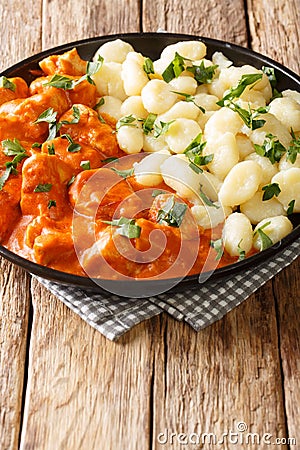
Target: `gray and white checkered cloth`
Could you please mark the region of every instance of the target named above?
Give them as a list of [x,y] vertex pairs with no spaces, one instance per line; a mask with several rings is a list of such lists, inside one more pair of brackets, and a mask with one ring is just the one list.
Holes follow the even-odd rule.
[[238,305],[279,272],[286,267],[300,255],[300,238],[291,245],[277,254],[275,258],[261,263],[259,266],[217,281],[206,281],[205,283],[182,292],[169,294],[165,293],[145,299],[122,298],[109,293],[92,293],[72,287],[65,286],[37,277],[42,284],[72,310],[93,327],[111,340],[116,340],[135,325],[164,311],[176,319],[185,321],[198,331],[220,319],[227,313]]

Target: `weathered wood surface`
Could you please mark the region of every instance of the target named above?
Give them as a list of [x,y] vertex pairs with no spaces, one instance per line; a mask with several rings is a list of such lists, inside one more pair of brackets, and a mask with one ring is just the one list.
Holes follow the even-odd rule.
[[[275,437],[295,437],[300,443],[299,342],[299,261],[284,271],[221,321],[197,334],[188,326],[163,316],[141,324],[116,343],[112,343],[92,329],[35,281],[31,282],[32,310],[32,328],[28,324],[30,298],[29,277],[5,261],[1,267],[1,325],[0,336],[1,350],[0,449],[18,449],[18,433],[22,429],[20,448],[24,450],[50,450],[137,449],[182,448],[177,440],[179,433],[214,433],[219,439],[225,431],[236,431],[238,422],[245,422],[251,432],[271,434]],[[3,68],[42,49],[83,38],[111,33],[162,30],[195,34],[222,39],[243,45],[252,44],[253,48],[284,63],[299,73],[298,23],[299,19],[299,3],[295,2],[229,1],[199,0],[192,2],[157,0],[110,0],[91,2],[46,0],[39,2],[24,2],[21,9],[17,2],[2,2],[2,44],[0,48],[1,64]],[[248,448],[224,440],[223,449]],[[26,376],[26,344],[29,348],[28,380]],[[22,413],[22,395],[24,378],[25,406]],[[206,443],[203,447],[192,445],[185,448],[213,448]],[[161,444],[166,437],[168,432],[168,443]],[[170,433],[177,433],[176,437],[170,438]],[[289,448],[283,444],[275,448]]]

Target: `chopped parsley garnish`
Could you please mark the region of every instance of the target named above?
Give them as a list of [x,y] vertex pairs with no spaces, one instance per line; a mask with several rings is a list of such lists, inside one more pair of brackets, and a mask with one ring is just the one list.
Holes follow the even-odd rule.
[[167,193],[166,192],[166,191],[158,189],[154,189],[151,195],[153,196],[151,197],[155,197],[159,195]]
[[202,156],[203,150],[207,142],[202,142],[202,133],[199,133],[193,141],[189,145],[185,150],[184,153],[187,157],[190,163],[190,167],[197,173],[203,172],[202,168],[200,167],[209,163],[213,160],[213,154]]
[[151,113],[150,112],[144,121],[142,127],[144,134],[148,134],[153,130],[155,119],[156,121],[157,115],[158,114]]
[[262,230],[272,223],[269,221],[268,221],[256,230],[255,231],[253,235],[254,237],[257,233],[259,235],[261,243],[260,250],[260,251],[264,250],[269,247],[273,245],[273,243],[269,236]]
[[52,189],[52,184],[48,183],[44,183],[46,184],[39,184],[35,187],[34,191],[35,193],[48,192]]
[[50,207],[56,207],[57,205],[56,206],[56,201],[54,200],[49,200],[47,208],[50,209],[52,208]]
[[281,190],[278,184],[279,183],[272,183],[262,187],[262,189],[264,192],[262,200],[265,201],[269,200],[270,199],[275,196],[277,197],[280,194]]
[[159,124],[159,125],[155,123],[154,126],[154,137],[157,138],[164,134],[168,131],[170,126],[176,120],[173,120],[169,122],[164,122],[160,121]]
[[16,169],[18,164],[24,159],[28,157],[25,149],[16,138],[12,140],[8,139],[4,140],[1,142],[3,150],[2,149],[3,153],[7,156],[13,156],[12,161],[6,162],[4,167],[6,168],[4,174],[0,178],[0,190],[4,189],[3,188],[5,183],[8,179],[11,174],[16,174],[18,173]]
[[172,79],[177,78],[185,69],[185,58],[180,55],[176,52],[174,58],[164,71],[162,74],[162,76],[165,82],[169,83]]
[[150,80],[150,74],[154,74],[155,73],[153,63],[151,59],[147,57],[146,57],[144,61],[143,68],[144,71],[147,75]]
[[158,212],[157,218],[157,222],[161,224],[165,222],[170,226],[179,228],[183,220],[185,213],[187,209],[187,205],[184,203],[176,202],[173,194],[169,198],[162,208]]
[[7,78],[5,76],[1,76],[0,79],[0,87],[2,87],[10,90],[15,93],[16,87],[15,83],[11,81]]
[[76,175],[73,175],[69,181],[68,180],[67,187],[69,187],[72,183],[73,185],[74,180],[75,182]]
[[56,122],[57,112],[52,108],[48,108],[40,114],[38,118],[36,119],[34,123],[36,124],[40,123],[45,122],[49,124],[49,134],[46,140],[50,140],[55,138],[58,130],[58,127]]
[[81,149],[81,148],[80,144],[75,143],[72,138],[69,134],[64,134],[60,136],[62,137],[60,138],[64,138],[68,140],[69,144],[67,148],[67,151],[71,153],[75,153],[80,151]]
[[277,137],[269,133],[270,134],[266,134],[265,139],[262,145],[261,146],[254,143],[254,147],[257,154],[268,158],[272,164],[279,162],[282,156],[286,151],[285,147],[281,144]]
[[206,204],[208,206],[213,207],[217,209],[221,208],[220,207],[209,199],[205,193],[204,193],[202,189],[202,185],[200,183],[200,190],[199,195],[205,205]]
[[262,107],[255,109],[251,109],[250,105],[249,104],[249,109],[247,110],[241,107],[236,103],[230,100],[229,100],[225,102],[225,106],[229,108],[233,111],[237,113],[247,126],[249,128],[253,130],[263,127],[266,121],[263,119],[257,119],[261,114],[265,114],[269,111],[269,107]]
[[291,144],[290,145],[287,151],[286,156],[287,161],[289,161],[293,164],[296,162],[297,156],[300,152],[300,137],[296,138],[295,134],[293,130],[291,130],[292,138]]
[[239,254],[238,262],[244,260],[246,256],[246,253],[244,249],[243,251],[241,247],[240,246],[240,245],[243,239],[241,239],[237,247]]
[[103,97],[102,97],[93,108],[95,110],[96,110],[101,106],[105,104],[105,101]]
[[41,148],[42,146],[42,144],[37,142],[36,142],[32,144],[31,148]]
[[132,176],[134,173],[134,168],[132,168],[124,170],[119,170],[115,168],[111,167],[113,168],[109,168],[118,174],[120,176],[124,178],[126,178]]
[[100,161],[104,163],[106,164],[114,161],[118,161],[119,158],[115,157],[110,157],[108,158],[107,158],[103,160]]
[[199,85],[211,83],[212,80],[214,76],[215,72],[218,67],[217,65],[212,65],[205,67],[204,62],[202,60],[199,66],[193,64],[191,67],[187,67],[187,71],[191,72],[194,76],[195,79]]
[[266,66],[262,66],[261,70],[268,78],[272,88],[273,88],[277,85],[277,81],[275,73],[275,69],[271,67]]
[[62,125],[63,124],[69,125],[70,124],[75,124],[79,123],[80,117],[80,111],[78,107],[77,106],[73,106],[72,108],[73,114],[73,119],[70,121],[64,120],[58,123],[58,131]]
[[217,261],[220,260],[223,254],[224,249],[223,248],[223,242],[222,238],[220,238],[214,241],[210,241],[210,245],[217,253],[215,260]]
[[290,201],[288,205],[287,211],[287,215],[289,215],[293,214],[294,210],[295,203],[295,199],[294,199]]
[[202,113],[205,113],[205,109],[196,103],[195,98],[195,97],[189,94],[183,92],[173,91],[172,92],[184,97],[185,101],[190,102],[191,102],[197,107],[201,110]]
[[81,161],[80,166],[83,170],[90,170],[91,166],[90,168],[90,161],[88,160],[84,160],[86,161]]
[[126,116],[125,116],[119,119],[116,124],[116,131],[117,131],[123,126],[128,126],[137,127],[136,120],[137,120],[136,117],[131,114]]
[[130,239],[135,238],[139,238],[141,233],[141,227],[135,223],[135,219],[131,219],[124,217],[119,218],[121,219],[115,219],[111,221],[102,221],[102,222],[112,226],[117,227],[116,231],[117,233]]
[[55,153],[55,148],[53,143],[52,143],[48,145],[47,146],[48,154],[50,155],[54,155]]
[[255,74],[246,74],[242,76],[238,83],[236,87],[231,88],[229,92],[219,101],[216,103],[220,106],[227,106],[225,101],[231,101],[234,99],[239,98],[246,88],[248,86],[254,85],[256,83],[260,80],[262,79],[263,74],[261,73],[257,73]]
[[44,85],[63,89],[65,90],[69,90],[73,89],[74,85],[74,80],[68,77],[62,75],[56,74],[51,77],[50,81],[46,82]]

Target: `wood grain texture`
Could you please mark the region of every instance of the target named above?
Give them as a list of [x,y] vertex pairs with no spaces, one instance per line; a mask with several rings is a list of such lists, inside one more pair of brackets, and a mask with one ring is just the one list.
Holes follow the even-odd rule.
[[25,367],[28,322],[30,298],[29,297],[29,277],[20,269],[14,266],[1,258],[0,263],[0,316],[1,320],[0,333],[0,449],[10,450],[17,449],[20,429],[23,386]]
[[28,386],[26,400],[23,431],[20,450],[67,450],[90,450],[103,448],[107,450],[148,448],[150,429],[150,419],[151,381],[153,374],[153,357],[154,347],[152,335],[157,335],[155,328],[155,320],[151,323],[146,322],[138,326],[116,344],[109,341],[83,321],[53,296],[48,293],[37,281],[33,281],[32,289],[33,293],[32,299],[34,311],[30,353]]
[[[158,29],[173,32],[191,34],[209,37],[222,40],[222,39],[242,45],[247,45],[247,37],[245,23],[244,2],[241,0],[232,1],[204,0],[195,0],[192,2],[188,2],[173,0],[164,1],[158,0],[143,0],[143,31],[157,31]],[[230,27],[227,26],[230,22]]]
[[282,0],[267,1],[261,0],[248,0],[249,27],[250,27],[252,47],[256,50],[261,52],[282,63],[299,74],[299,65],[300,51],[299,47],[300,35],[299,31],[300,11],[300,7],[299,0],[282,1]]

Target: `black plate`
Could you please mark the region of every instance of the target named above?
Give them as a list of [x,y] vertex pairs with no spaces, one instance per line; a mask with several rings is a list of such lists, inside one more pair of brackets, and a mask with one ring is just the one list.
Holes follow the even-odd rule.
[[[81,57],[86,60],[91,60],[98,47],[106,42],[119,38],[129,42],[135,50],[155,60],[166,46],[181,40],[200,40],[207,45],[207,57],[211,58],[213,52],[220,51],[238,66],[249,64],[259,69],[263,66],[273,67],[276,71],[279,92],[286,89],[300,90],[300,77],[280,64],[267,57],[237,45],[209,38],[181,34],[159,33],[132,33],[103,36],[74,42],[47,50],[22,61],[7,69],[0,74],[9,77],[20,76],[30,83],[34,78],[30,71],[39,68],[38,62],[49,55],[62,53],[76,47]],[[43,278],[63,284],[98,292],[104,289],[122,295],[136,297],[146,297],[163,292],[167,290],[174,291],[184,290],[198,284],[199,280],[198,275],[188,276],[183,279],[170,281],[171,280],[149,281],[144,280],[127,282],[121,281],[113,281],[114,289],[110,280],[101,280],[101,287],[88,277],[77,276],[59,271],[34,263],[15,254],[0,245],[0,255],[28,271]],[[213,279],[230,276],[231,274],[255,267],[261,262],[269,259],[296,240],[300,235],[300,214],[296,214],[291,218],[295,229],[278,243],[267,249],[244,260],[216,270],[210,274],[204,274],[204,278]]]

